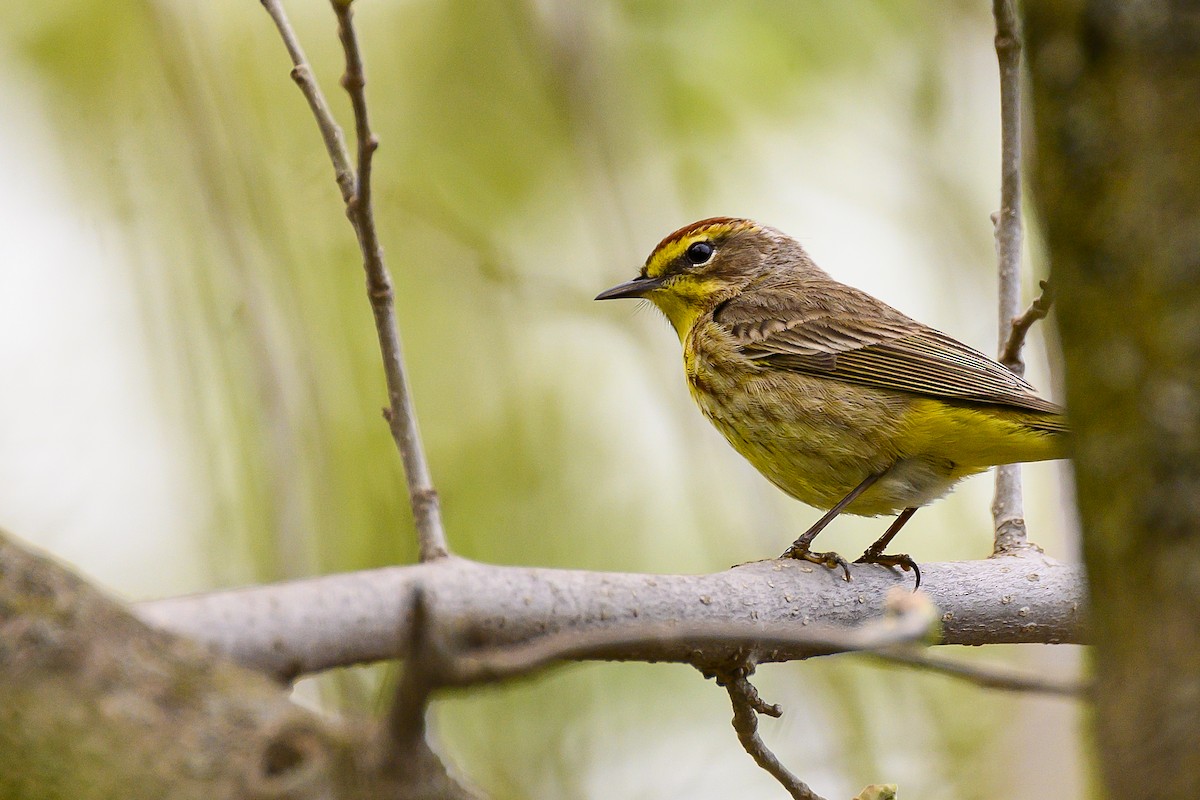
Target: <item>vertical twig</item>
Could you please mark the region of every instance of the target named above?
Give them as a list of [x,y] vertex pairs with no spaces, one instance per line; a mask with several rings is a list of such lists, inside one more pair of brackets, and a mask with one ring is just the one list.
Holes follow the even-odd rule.
[[335,176],[362,253],[368,293],[383,360],[389,403],[384,414],[402,459],[419,543],[420,560],[427,561],[449,554],[437,494],[433,487],[405,371],[395,310],[393,286],[376,230],[371,199],[371,163],[379,141],[370,130],[365,93],[365,71],[352,19],[352,0],[330,0],[338,21],[339,36],[345,53],[346,66],[342,81],[353,106],[358,157],[355,171],[340,127],[335,121],[279,0],[260,0],[273,19],[293,62],[292,77],[303,93],[315,117],[334,168]]
[[442,759],[431,748],[428,738],[427,714],[433,693],[441,686],[441,677],[451,671],[451,657],[445,650],[425,592],[419,585],[412,593],[408,653],[381,736],[377,762],[383,772],[403,787],[398,798],[438,798],[442,800],[483,800],[483,796],[451,775]]
[[404,367],[390,275],[385,263],[375,224],[371,199],[372,156],[380,143],[370,129],[365,93],[366,77],[353,20],[352,0],[331,0],[337,18],[339,35],[345,54],[346,68],[341,82],[350,97],[354,113],[358,151],[356,195],[346,204],[346,212],[354,226],[363,255],[369,296],[383,358],[390,404],[385,414],[403,460],[422,562],[448,555],[438,496],[432,484]]
[[260,0],[263,6],[276,25],[294,66],[291,72],[292,79],[297,84],[309,105],[321,133],[326,149],[334,168],[336,181],[340,189],[343,201],[348,204],[355,193],[355,175],[341,128],[336,122],[322,92],[316,82],[306,56],[279,0]]
[[[998,258],[999,292],[999,352],[1003,358],[1012,330],[1012,321],[1018,314],[1020,298],[1020,270],[1022,239],[1020,162],[1020,68],[1021,46],[1014,0],[993,0],[993,11],[996,25],[995,46],[999,65],[1002,142],[1001,178],[1001,208],[993,217]],[[1016,551],[1028,547],[1023,508],[1020,465],[1014,464],[996,467],[994,499],[992,505],[995,534],[994,552],[998,554]],[[1018,350],[1006,365],[1021,376],[1025,369]]]

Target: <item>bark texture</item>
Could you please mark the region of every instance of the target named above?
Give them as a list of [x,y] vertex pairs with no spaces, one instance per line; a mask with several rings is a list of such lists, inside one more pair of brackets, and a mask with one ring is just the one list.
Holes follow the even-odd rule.
[[1035,138],[1034,189],[1050,252],[1065,359],[1068,406],[1075,432],[1074,452],[1091,599],[1090,626],[1095,647],[1098,761],[1110,797],[1170,798],[1194,796],[1200,781],[1200,7],[1194,2],[1118,2],[1114,0],[1042,0],[1026,3],[1027,55],[1032,77]]
[[462,797],[432,754],[416,746],[405,762],[382,758],[378,728],[366,723],[338,726],[291,704],[284,689],[261,674],[244,669],[186,639],[145,626],[112,601],[52,561],[27,553],[0,533],[0,798],[7,800],[130,800],[246,798],[270,799]]
[[[425,594],[430,615],[440,631],[456,631],[474,647],[505,647],[545,634],[572,631],[585,636],[600,630],[636,632],[641,626],[701,625],[724,622],[742,625],[750,638],[772,623],[849,630],[883,615],[887,593],[894,588],[912,589],[912,575],[874,565],[852,565],[853,582],[842,581],[841,573],[791,560],[759,561],[714,574],[689,576],[606,573],[485,565],[453,557],[419,565],[385,568],[143,603],[134,610],[146,622],[204,642],[240,663],[286,680],[338,666],[408,656],[412,629],[412,599],[418,587]],[[1081,642],[1086,638],[1083,571],[1034,553],[977,561],[922,564],[923,589],[941,612],[941,642],[953,644],[1040,643]],[[742,645],[697,638],[687,643],[648,637],[644,642],[590,653],[589,658],[681,662],[719,666],[742,653]],[[758,663],[804,658],[832,651],[828,647],[796,646],[763,649],[755,656]]]

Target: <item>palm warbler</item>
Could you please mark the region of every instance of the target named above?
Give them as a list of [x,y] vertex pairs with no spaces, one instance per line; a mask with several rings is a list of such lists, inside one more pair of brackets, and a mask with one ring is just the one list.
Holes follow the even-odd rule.
[[812,541],[840,512],[868,516],[899,513],[891,526],[857,561],[912,569],[920,584],[920,570],[908,554],[884,554],[884,549],[917,509],[943,496],[961,479],[998,464],[1062,458],[1067,431],[1062,408],[1037,396],[1029,384],[989,357],[905,315],[864,292],[838,282],[816,266],[797,241],[779,231],[748,220],[722,217],[699,221],[670,234],[653,250],[637,278],[604,291],[595,299],[646,298],[659,308],[673,325],[683,345],[685,373],[694,401],[737,451],[786,494],[828,512],[782,554],[850,572],[846,560],[836,553],[810,551]]

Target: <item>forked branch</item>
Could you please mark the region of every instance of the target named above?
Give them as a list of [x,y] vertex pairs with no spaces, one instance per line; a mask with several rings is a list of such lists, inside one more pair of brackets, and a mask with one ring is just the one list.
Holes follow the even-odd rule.
[[[779,718],[782,714],[781,706],[765,702],[748,679],[757,665],[751,653],[734,666],[715,670],[714,676],[719,684],[724,686],[729,694],[733,711],[732,723],[741,745],[758,765],[774,777],[795,800],[823,800],[812,789],[784,766],[758,735],[758,718],[759,714]],[[842,650],[859,649],[866,651],[886,650],[928,639],[934,634],[937,626],[937,610],[925,594],[892,590],[885,602],[885,618],[846,634],[854,636],[853,645]]]
[[332,0],[345,57],[345,71],[341,82],[349,95],[354,114],[357,149],[357,171],[353,166],[340,126],[336,122],[279,0],[260,0],[273,19],[293,63],[292,77],[303,93],[316,120],[330,158],[349,220],[355,231],[362,254],[368,294],[382,356],[389,403],[383,414],[402,458],[422,562],[446,556],[448,551],[437,493],[433,487],[404,366],[391,280],[375,225],[371,195],[372,160],[379,143],[370,128],[365,91],[366,80],[362,57],[353,23],[352,0]]
[[752,627],[726,620],[663,623],[626,620],[613,628],[570,629],[504,647],[473,650],[463,642],[470,640],[470,631],[455,631],[454,625],[439,624],[423,588],[416,587],[411,603],[409,658],[388,720],[393,742],[383,755],[399,769],[402,764],[425,761],[425,710],[433,691],[443,687],[476,685],[528,675],[559,662],[644,646],[652,642],[694,645],[699,642],[722,642],[732,646],[740,656],[717,664],[703,656],[699,645],[693,652],[693,664],[728,690],[734,713],[733,724],[740,742],[756,762],[799,800],[822,800],[806,785],[790,772],[766,746],[757,733],[757,715],[781,716],[781,707],[764,702],[748,679],[760,655],[784,648],[802,648],[815,652],[844,652],[885,650],[930,639],[938,625],[938,612],[926,594],[895,590],[888,596],[884,617],[853,628],[768,624]]
[[1000,352],[999,361],[1011,370],[1020,374],[1025,370],[1021,354],[1028,331],[1034,323],[1047,317],[1053,303],[1053,294],[1050,284],[1046,281],[1039,281],[1040,294],[1023,313],[1012,318],[1010,324],[1009,334]]
[[718,676],[717,681],[725,686],[730,698],[733,711],[732,723],[739,740],[743,747],[759,766],[773,776],[795,800],[823,800],[811,788],[784,766],[758,735],[758,717],[760,713],[775,717],[780,716],[782,712],[779,706],[765,703],[748,679],[749,668],[740,668],[728,674]]

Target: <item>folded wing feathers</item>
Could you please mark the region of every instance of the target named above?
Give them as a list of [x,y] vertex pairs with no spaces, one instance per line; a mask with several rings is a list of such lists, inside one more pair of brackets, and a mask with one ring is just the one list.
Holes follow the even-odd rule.
[[[793,316],[773,302],[759,304],[751,298],[719,311],[714,320],[728,325],[747,356],[767,362],[777,367],[812,374],[819,374],[853,383],[900,390],[928,396],[1008,406],[1048,414],[1061,414],[1061,408],[1037,396],[1032,386],[992,359],[944,334],[919,323],[880,303],[876,319],[865,320],[841,314],[834,317],[828,309],[796,309]],[[1055,429],[1066,424],[1057,422],[1049,428]]]

